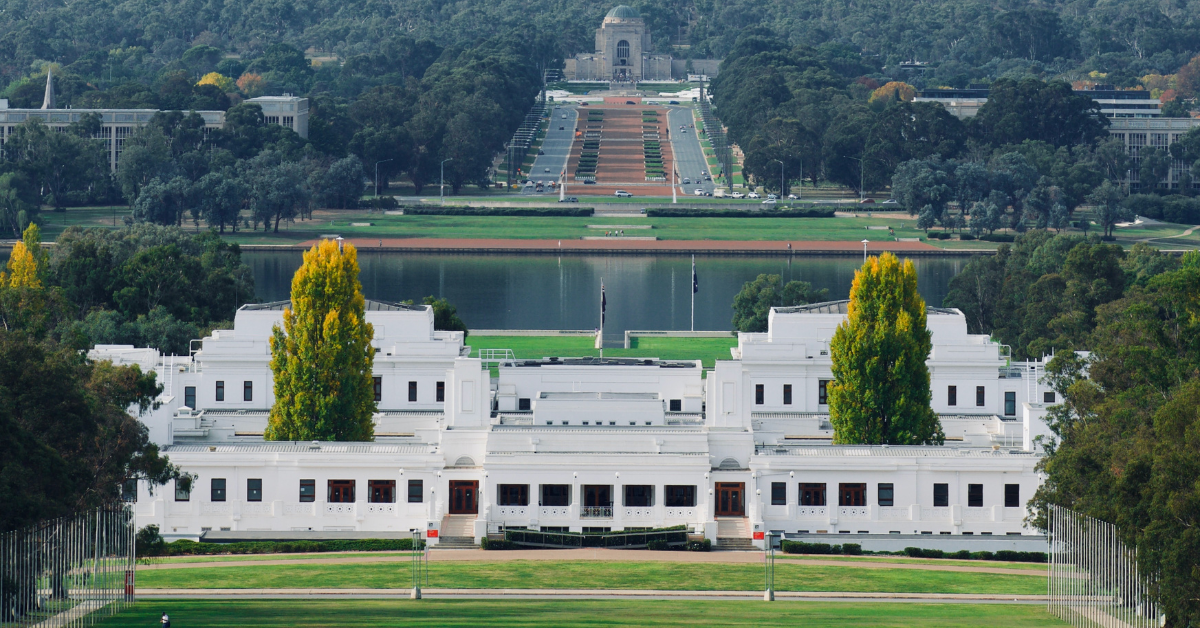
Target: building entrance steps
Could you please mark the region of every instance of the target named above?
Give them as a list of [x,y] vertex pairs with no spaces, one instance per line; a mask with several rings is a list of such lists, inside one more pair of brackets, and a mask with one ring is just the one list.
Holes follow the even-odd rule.
[[477,515],[445,515],[442,521],[439,533],[439,542],[435,547],[439,549],[473,549],[477,548],[474,537],[474,525]]
[[743,517],[717,517],[717,538],[743,538],[747,539],[751,538],[750,527],[748,520]]

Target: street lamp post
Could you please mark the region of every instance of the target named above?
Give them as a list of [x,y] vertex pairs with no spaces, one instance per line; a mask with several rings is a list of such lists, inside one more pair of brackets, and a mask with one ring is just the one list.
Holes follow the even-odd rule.
[[374,185],[375,191],[374,196],[378,199],[378,167],[380,163],[383,163],[392,161],[395,159],[386,159],[375,162],[375,180]]
[[865,239],[861,241],[863,245],[864,260],[864,264],[867,260],[867,246],[869,242],[869,240]]
[[784,178],[785,180],[784,169],[785,167],[783,161],[776,159],[774,159],[767,163],[776,162],[780,163],[781,169],[781,186],[779,198],[782,200],[784,196],[785,192],[784,185]]
[[440,202],[444,207],[444,164],[449,161],[453,161],[453,158],[448,158],[441,161],[440,168],[441,175],[440,182]]

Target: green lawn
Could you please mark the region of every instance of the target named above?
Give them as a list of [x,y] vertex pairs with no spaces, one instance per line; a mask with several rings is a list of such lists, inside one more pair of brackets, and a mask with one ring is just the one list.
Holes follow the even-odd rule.
[[[763,567],[758,564],[568,561],[515,561],[495,562],[429,562],[430,588],[548,588],[685,590],[756,590],[762,587]],[[776,589],[782,591],[828,591],[926,593],[1035,594],[1044,593],[1047,579],[1042,574],[1009,575],[811,565],[780,561],[776,568]],[[401,588],[411,585],[407,562],[391,563],[273,565],[144,571],[138,574],[140,588]]]
[[[627,350],[622,348],[604,348],[605,357],[654,357],[671,360],[702,360],[705,368],[712,368],[716,359],[731,359],[729,348],[736,346],[738,340],[731,335],[723,338],[636,338],[636,347]],[[471,335],[466,342],[472,347],[472,355],[477,357],[480,349],[511,349],[518,359],[536,359],[544,357],[579,357],[600,355],[594,347],[594,337],[566,336],[482,336]]]
[[411,626],[465,627],[652,626],[781,626],[815,628],[937,628],[969,625],[975,628],[1022,628],[1038,626],[1066,626],[1046,612],[1044,605],[1005,605],[858,603],[656,600],[399,600],[144,600],[123,613],[98,623],[105,628],[148,627],[157,625],[161,612],[169,612],[173,626],[184,628],[208,628],[240,626],[301,628]]

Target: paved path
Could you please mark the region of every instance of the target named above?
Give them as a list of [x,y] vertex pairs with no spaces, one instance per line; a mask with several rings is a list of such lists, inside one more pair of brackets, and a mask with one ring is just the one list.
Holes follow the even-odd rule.
[[[529,589],[450,589],[428,588],[421,590],[424,598],[489,599],[690,599],[762,600],[762,591],[697,591],[627,590]],[[409,598],[411,589],[138,589],[137,597],[143,599],[185,598],[190,599],[273,599],[301,598],[384,599]],[[1044,595],[937,594],[907,593],[808,592],[775,591],[776,600],[808,601],[879,602],[1046,604]]]
[[[600,549],[578,549],[574,550],[522,550],[500,551],[468,550],[431,550],[429,562],[568,561],[651,562],[749,564],[760,564],[763,560],[762,552],[705,552],[639,551]],[[360,556],[320,557],[246,561],[228,561],[185,563],[164,563],[138,566],[139,571],[205,568],[243,567],[270,565],[405,563],[411,562],[411,555],[367,555]],[[1038,571],[997,567],[905,563],[865,560],[848,561],[813,559],[797,559],[779,558],[785,564],[878,569],[897,569],[1028,576],[1043,575]]]
[[[834,241],[754,241],[732,240],[660,240],[656,241],[551,239],[385,238],[350,237],[350,241],[363,253],[371,251],[432,251],[481,253],[485,252],[594,253],[643,253],[758,254],[799,255],[830,254],[861,255],[864,247],[860,242]],[[962,255],[963,251],[947,251],[922,242],[869,242],[868,253],[887,251],[919,255]],[[293,246],[308,248],[316,244],[318,240],[310,240]]]

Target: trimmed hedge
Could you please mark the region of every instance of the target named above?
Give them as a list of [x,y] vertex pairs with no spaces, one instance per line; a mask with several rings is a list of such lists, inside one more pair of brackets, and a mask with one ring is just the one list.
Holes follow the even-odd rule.
[[466,216],[533,216],[544,217],[555,216],[588,217],[592,216],[594,212],[592,208],[523,208],[519,207],[509,208],[486,207],[436,206],[413,206],[404,208],[405,215],[443,215]]
[[[198,543],[188,540],[181,540],[161,545],[159,552],[144,554],[162,556],[232,554],[310,553],[368,551],[409,551],[413,549],[413,540],[407,539],[398,539],[326,540],[322,541],[274,541],[223,543]],[[419,548],[425,545],[421,541]]]
[[848,543],[841,545],[833,545],[825,543],[810,543],[795,541],[781,540],[781,548],[784,553],[793,554],[832,555],[862,555],[861,544]]
[[512,542],[505,540],[489,540],[486,536],[481,539],[481,549],[486,550],[512,550],[519,549],[518,545]]
[[780,208],[740,210],[736,209],[669,208],[646,208],[646,215],[650,217],[702,217],[707,218],[716,217],[751,218],[829,218],[834,216],[835,208],[817,208]]
[[1018,562],[1045,563],[1047,559],[1047,554],[1043,552],[1026,552],[1009,550],[970,552],[966,549],[955,552],[946,552],[942,550],[934,550],[911,547],[906,547],[904,551],[905,556],[921,558],[944,558],[974,560],[990,560],[995,561]]
[[979,235],[979,240],[984,241],[1004,243],[1011,243],[1015,241],[1015,236],[1011,234],[985,234],[980,236]]

